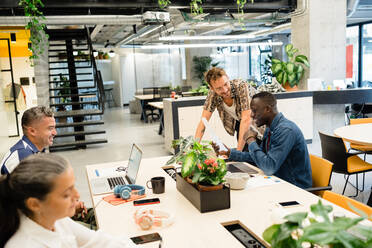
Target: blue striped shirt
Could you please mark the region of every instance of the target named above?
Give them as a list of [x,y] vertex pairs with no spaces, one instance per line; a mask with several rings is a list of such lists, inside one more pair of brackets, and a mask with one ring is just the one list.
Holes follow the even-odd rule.
[[10,148],[10,149],[5,155],[1,163],[1,174],[8,174],[12,172],[18,165],[20,161],[24,159],[33,154],[40,152],[34,144],[24,135],[15,145]]

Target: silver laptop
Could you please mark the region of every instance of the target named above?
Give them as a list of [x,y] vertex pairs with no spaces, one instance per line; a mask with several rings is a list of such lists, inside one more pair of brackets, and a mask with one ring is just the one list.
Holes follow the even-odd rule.
[[258,171],[253,168],[252,168],[246,164],[241,162],[229,162],[231,163],[227,163],[227,171],[231,172],[232,173],[241,172],[251,174],[258,174]]
[[[127,167],[121,165],[111,168],[103,168],[102,170],[98,169],[95,172],[98,177],[90,180],[90,183],[93,196],[94,195],[109,193],[113,192],[113,190],[116,185],[135,184],[140,164],[142,156],[142,152],[137,145],[133,144],[132,147]],[[107,174],[112,174],[109,176],[104,176]]]

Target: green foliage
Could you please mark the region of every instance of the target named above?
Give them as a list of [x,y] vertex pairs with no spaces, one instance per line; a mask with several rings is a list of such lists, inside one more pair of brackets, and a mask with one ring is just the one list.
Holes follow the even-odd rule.
[[[212,63],[212,59],[213,60],[210,56],[194,56],[193,58],[193,62],[194,64],[193,69],[195,73],[195,77],[199,79],[203,84],[204,78],[204,73],[208,71],[211,67],[215,67],[218,66],[219,62]],[[205,85],[207,85],[206,83],[205,81]]]
[[305,247],[323,247],[327,245],[337,248],[344,248],[371,247],[372,243],[372,228],[360,225],[356,225],[365,218],[334,217],[330,219],[329,214],[332,210],[332,206],[323,205],[319,199],[317,204],[311,205],[310,209],[312,214],[316,218],[309,218],[308,213],[295,213],[284,217],[287,221],[282,224],[275,224],[267,228],[263,234],[263,238],[274,248],[301,248],[305,244],[310,244]]
[[49,38],[47,34],[45,34],[44,28],[47,26],[42,22],[45,18],[42,12],[37,8],[41,7],[45,7],[41,0],[20,0],[18,5],[24,8],[25,16],[29,18],[26,28],[30,30],[30,41],[32,44],[31,48],[32,54],[29,59],[33,67],[34,59],[40,58],[38,57],[43,54],[45,49],[46,43],[44,43],[43,37],[44,35],[46,40]]
[[191,136],[185,138],[181,138],[172,142],[172,145],[174,148],[179,147],[179,152],[170,159],[167,163],[167,165],[175,163],[182,165],[181,173],[182,177],[192,177],[192,181],[195,183],[201,183],[213,185],[217,185],[224,182],[224,177],[227,171],[225,161],[214,157],[210,154],[213,154],[213,150],[211,147],[210,142],[204,142],[200,143]]
[[170,0],[158,0],[158,4],[161,9],[162,7],[162,9],[167,7],[171,2]]
[[289,61],[285,62],[278,59],[272,58],[272,64],[271,69],[273,74],[276,78],[279,83],[284,86],[288,82],[291,87],[298,85],[303,76],[304,72],[304,66],[310,67],[307,57],[304,55],[300,55],[294,56],[300,50],[294,48],[292,44],[286,44],[285,49]]
[[193,16],[194,15],[198,15],[203,13],[202,2],[202,0],[191,0],[190,3],[190,10]]
[[[208,86],[207,86],[203,84],[204,85],[202,85],[195,89],[192,89],[191,92],[196,93],[199,95],[208,95],[209,90]],[[204,79],[203,82],[205,82]]]

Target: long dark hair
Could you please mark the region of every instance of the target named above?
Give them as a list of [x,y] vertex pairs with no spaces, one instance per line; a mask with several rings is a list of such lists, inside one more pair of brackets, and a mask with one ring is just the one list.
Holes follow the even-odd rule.
[[3,247],[10,238],[17,230],[20,224],[20,212],[29,217],[33,216],[32,211],[26,207],[26,200],[31,197],[36,198],[40,200],[44,200],[48,193],[53,190],[54,183],[54,179],[65,171],[69,164],[67,160],[59,156],[51,154],[37,154],[31,156],[20,162],[20,163],[11,174],[0,178],[0,247]]

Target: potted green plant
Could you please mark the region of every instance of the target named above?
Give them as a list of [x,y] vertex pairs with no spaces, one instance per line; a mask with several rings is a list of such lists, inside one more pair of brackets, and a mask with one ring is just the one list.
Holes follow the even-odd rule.
[[174,163],[181,164],[182,168],[181,173],[182,177],[185,178],[190,177],[193,183],[205,185],[214,185],[212,186],[220,185],[222,189],[223,179],[227,171],[225,161],[216,157],[211,146],[209,141],[203,141],[200,143],[191,136],[190,136],[185,139],[181,137],[180,139],[174,140],[172,144],[174,148],[179,147],[179,152],[168,161],[167,165]]
[[300,51],[296,48],[294,48],[292,44],[287,44],[285,47],[285,51],[288,57],[288,61],[282,61],[273,57],[271,61],[272,64],[271,69],[273,74],[278,82],[288,91],[297,89],[297,86],[302,78],[304,74],[304,70],[305,70],[304,66],[309,67],[308,58],[304,55],[295,55]]
[[219,62],[212,63],[212,58],[209,56],[194,56],[193,59],[193,64],[194,62],[193,69],[195,73],[195,78],[199,79],[202,84],[203,85],[207,86],[207,82],[205,82],[204,77],[204,73],[210,69],[212,67],[218,66]]
[[[174,163],[181,165],[181,173],[177,175],[176,185],[178,190],[201,212],[206,212],[229,208],[230,206],[230,189],[224,185],[224,177],[227,171],[225,161],[214,156],[213,147],[212,149],[210,142],[205,141],[199,142],[191,136],[185,138],[181,138],[173,141],[173,146],[178,148],[178,152],[167,162],[167,166]],[[220,199],[218,202],[214,201],[216,198]]]
[[301,212],[296,213],[285,216],[284,218],[286,222],[279,224],[275,224],[267,228],[263,234],[263,238],[274,248],[286,248],[319,247],[342,248],[372,247],[372,228],[357,224],[365,218],[362,217],[354,218],[330,216],[330,212],[332,211],[332,206],[325,205],[319,200],[317,204],[311,205],[311,213]]

